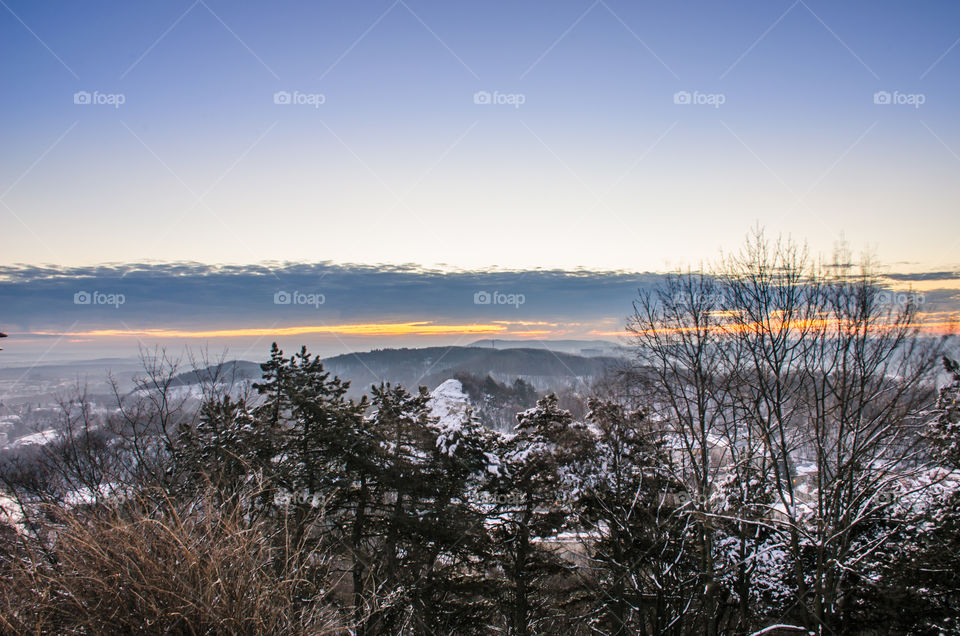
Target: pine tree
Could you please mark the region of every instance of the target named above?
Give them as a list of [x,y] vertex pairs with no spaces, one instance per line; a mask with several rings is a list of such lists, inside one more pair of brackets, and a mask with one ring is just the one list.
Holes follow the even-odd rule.
[[896,533],[873,558],[871,572],[874,580],[865,586],[857,617],[866,628],[898,630],[916,634],[960,633],[960,484],[957,476],[960,469],[960,364],[946,356],[943,360],[944,369],[951,375],[951,381],[940,389],[933,419],[927,424],[924,435],[930,444],[931,468],[926,477],[930,484],[918,497],[895,497],[888,523],[896,526]]
[[517,415],[516,434],[505,443],[503,451],[504,476],[495,481],[500,493],[507,493],[507,503],[499,508],[495,517],[494,538],[498,545],[498,554],[506,579],[506,597],[503,602],[508,618],[510,633],[520,635],[548,632],[557,628],[550,620],[560,600],[551,590],[551,584],[571,570],[572,566],[548,543],[569,523],[568,509],[561,500],[565,487],[572,479],[569,467],[582,452],[586,436],[584,426],[574,422],[569,411],[559,409],[557,395],[551,394],[538,401],[537,406]]
[[436,431],[430,465],[430,480],[433,485],[434,507],[430,515],[433,541],[442,548],[425,582],[424,598],[429,607],[425,614],[432,622],[425,634],[446,633],[489,633],[490,620],[497,609],[495,601],[501,582],[492,572],[496,565],[492,555],[491,538],[485,523],[491,507],[478,500],[480,493],[488,490],[491,480],[503,474],[499,453],[501,436],[482,425],[472,410],[468,408],[459,420],[432,423]]
[[201,404],[198,423],[195,427],[182,426],[178,434],[178,443],[174,450],[174,461],[176,466],[187,474],[195,484],[198,478],[210,479],[220,492],[234,493],[246,482],[246,478],[253,472],[264,468],[259,441],[251,435],[255,427],[254,420],[243,399],[234,401],[228,395],[207,401]]
[[942,361],[946,371],[951,374],[951,382],[940,389],[937,403],[936,416],[930,423],[925,431],[926,437],[930,440],[933,454],[939,462],[956,470],[960,470],[960,363],[945,356]]
[[770,508],[777,501],[769,466],[761,452],[746,439],[737,447],[726,449],[732,455],[726,474],[717,484],[714,501],[717,560],[719,572],[718,581],[722,586],[727,608],[736,609],[729,618],[726,629],[748,630],[765,619],[769,622],[775,622],[786,613],[796,593],[796,586],[788,560],[787,543],[783,534],[770,524]]
[[594,439],[580,472],[582,480],[575,504],[588,537],[587,547],[593,561],[599,564],[598,579],[590,591],[594,599],[592,610],[587,616],[594,628],[607,634],[668,633],[670,624],[681,628],[680,618],[687,608],[686,603],[695,595],[687,582],[697,570],[688,553],[690,536],[686,529],[684,485],[671,476],[670,463],[660,432],[650,426],[643,411],[630,410],[612,400],[590,399],[587,418]]
[[262,365],[263,381],[252,385],[264,399],[255,413],[260,424],[276,430],[281,440],[279,451],[284,459],[280,478],[291,490],[302,491],[328,498],[348,498],[357,474],[370,471],[369,456],[366,452],[372,440],[364,427],[363,414],[367,407],[366,396],[358,402],[345,398],[350,384],[325,371],[321,359],[308,353],[305,346],[296,355],[286,358],[274,343],[269,361]]
[[276,477],[279,484],[297,495],[293,519],[295,538],[299,541],[312,530],[313,506],[320,502],[326,510],[327,540],[347,548],[352,564],[355,621],[362,625],[364,613],[364,593],[371,555],[365,550],[374,466],[374,438],[367,429],[364,414],[368,405],[366,395],[358,402],[345,397],[350,384],[324,370],[321,359],[308,353],[305,346],[294,356],[286,357],[274,342],[269,361],[262,365],[263,381],[253,386],[264,399],[256,411],[260,426],[280,440],[277,450]]
[[417,395],[410,395],[402,386],[383,385],[373,388],[371,428],[379,443],[375,525],[382,529],[377,551],[378,579],[389,592],[389,603],[383,603],[369,623],[370,633],[398,633],[404,623],[412,623],[414,632],[428,634],[456,631],[465,632],[467,624],[481,625],[487,611],[480,600],[486,590],[483,576],[478,577],[477,565],[483,555],[482,517],[470,506],[465,494],[477,473],[485,469],[486,436],[467,413],[468,423],[440,425],[430,413],[430,396],[422,386]]

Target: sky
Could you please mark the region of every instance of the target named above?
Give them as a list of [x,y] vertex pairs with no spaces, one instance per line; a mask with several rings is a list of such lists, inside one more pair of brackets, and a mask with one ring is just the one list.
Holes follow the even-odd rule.
[[[0,267],[0,305],[10,337],[0,358],[6,367],[108,357],[130,357],[142,349],[165,348],[174,354],[203,351],[241,359],[264,360],[272,341],[291,351],[305,345],[315,353],[328,356],[383,347],[466,346],[480,340],[597,340],[627,345],[624,328],[640,290],[652,290],[663,282],[664,273],[586,270],[440,270],[416,266],[344,265],[327,262],[221,266],[210,266],[197,263],[131,263],[85,267]],[[877,302],[888,304],[918,303],[925,330],[937,333],[956,332],[960,276],[952,271],[905,274],[889,272],[879,282],[889,289]]]
[[207,348],[217,353],[228,348],[234,358],[261,359],[274,339],[290,350],[306,344],[317,353],[332,355],[384,346],[468,345],[481,339],[578,339],[619,341],[631,300],[639,288],[656,284],[659,275],[612,272],[548,270],[532,271],[440,271],[416,267],[346,266],[329,263],[218,267],[183,263],[174,265],[140,264],[74,268],[0,267],[0,304],[16,322],[7,322],[16,337],[4,342],[3,362],[22,364],[41,351],[49,361],[126,355],[158,344],[175,350]]
[[[698,263],[737,247],[754,224],[808,242],[815,252],[829,252],[841,237],[898,271],[915,275],[960,270],[960,120],[960,5],[949,0],[913,2],[748,1],[735,3],[596,0],[533,2],[399,0],[342,2],[186,0],[140,2],[0,0],[0,266],[25,268],[3,280],[0,327],[15,334],[79,333],[97,330],[276,328],[254,309],[184,313],[163,300],[179,271],[171,263],[202,264],[190,272],[215,287],[238,271],[265,263],[321,264],[388,276],[398,267],[438,294],[420,293],[416,304],[364,306],[362,285],[330,319],[357,324],[432,320],[485,325],[489,319],[591,324],[587,327],[551,331],[548,336],[605,332],[622,321],[642,274]],[[503,317],[468,301],[461,314],[450,308],[477,291],[523,289],[496,272],[543,272],[561,294],[573,292],[584,271],[619,284],[615,300],[603,287],[589,318],[538,298],[535,285],[525,306]],[[148,287],[128,297],[128,329],[105,313],[86,329],[70,329],[73,293],[122,289],[110,272],[147,271]],[[53,269],[68,306],[50,306],[33,275],[41,265]],[[295,280],[300,289],[329,295],[325,310],[336,306],[335,293],[318,280]],[[249,296],[287,289],[272,279]],[[436,272],[471,272],[469,283]],[[134,298],[151,311],[134,316]]]

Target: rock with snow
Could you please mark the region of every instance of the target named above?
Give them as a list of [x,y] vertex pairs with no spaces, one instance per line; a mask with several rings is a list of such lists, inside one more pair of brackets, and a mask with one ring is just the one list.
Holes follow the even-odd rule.
[[[431,394],[430,407],[432,416],[438,418],[435,425],[437,432],[437,446],[440,451],[452,457],[464,443],[474,447],[483,446],[481,439],[485,436],[497,435],[493,432],[485,430],[474,417],[471,403],[460,381],[455,379],[448,379],[439,385]],[[503,473],[503,466],[495,453],[483,452],[487,474],[500,477]]]
[[431,415],[438,418],[438,427],[443,429],[453,426],[461,426],[465,419],[470,408],[470,402],[460,381],[455,379],[448,379],[435,388],[431,394],[430,406],[431,410]]

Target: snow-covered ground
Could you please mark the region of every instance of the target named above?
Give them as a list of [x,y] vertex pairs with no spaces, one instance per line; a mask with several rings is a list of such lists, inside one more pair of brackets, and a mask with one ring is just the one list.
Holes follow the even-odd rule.
[[55,429],[46,429],[35,433],[21,437],[3,446],[2,449],[7,450],[21,448],[29,446],[41,446],[55,440],[58,436],[58,431]]

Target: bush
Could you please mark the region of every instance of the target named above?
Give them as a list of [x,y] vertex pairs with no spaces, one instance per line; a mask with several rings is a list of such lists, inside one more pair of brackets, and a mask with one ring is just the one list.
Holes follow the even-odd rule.
[[59,508],[49,510],[53,531],[34,539],[6,532],[0,600],[0,626],[13,633],[99,634],[104,633],[271,634],[323,634],[346,633],[345,625],[322,584],[329,560],[302,544],[293,545],[283,523],[268,519],[252,521],[237,502],[219,509],[209,506],[209,498],[186,504],[169,501],[151,510],[144,504],[82,510]]

